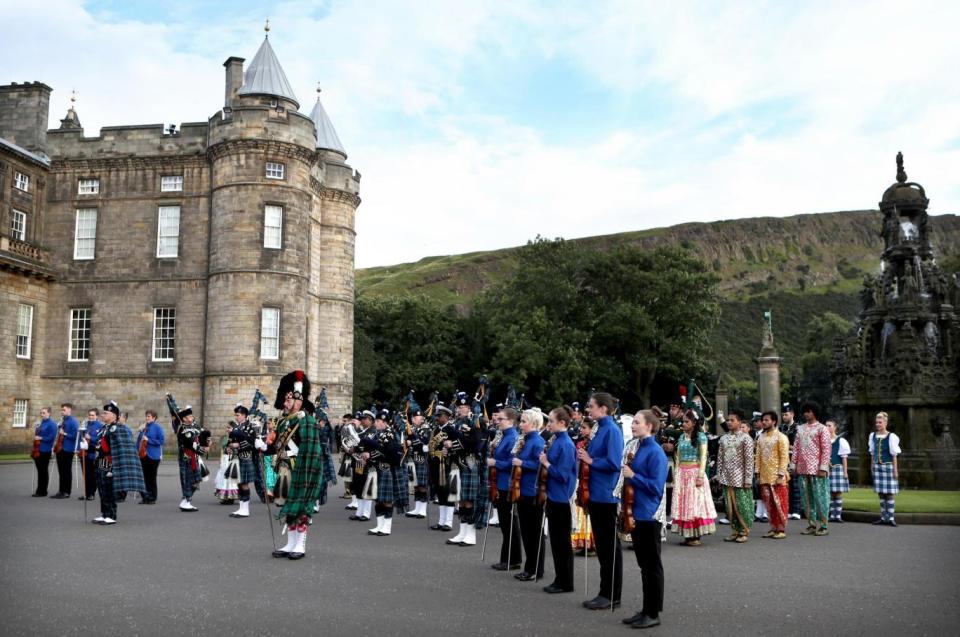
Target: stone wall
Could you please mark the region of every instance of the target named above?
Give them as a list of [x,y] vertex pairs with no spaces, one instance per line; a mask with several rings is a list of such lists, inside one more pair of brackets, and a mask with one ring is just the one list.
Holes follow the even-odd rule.
[[49,115],[49,99],[52,88],[39,82],[27,82],[19,84],[14,83],[0,87],[0,137],[33,152],[40,153],[47,153],[47,126]]

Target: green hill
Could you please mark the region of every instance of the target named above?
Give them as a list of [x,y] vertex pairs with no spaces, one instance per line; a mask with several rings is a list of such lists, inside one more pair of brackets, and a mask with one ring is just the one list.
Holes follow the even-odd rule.
[[[858,291],[864,274],[877,271],[883,243],[880,237],[881,213],[877,210],[806,214],[780,218],[755,218],[705,223],[689,223],[670,227],[570,240],[588,251],[612,244],[629,244],[648,249],[670,246],[691,250],[718,274],[723,301],[721,321],[713,333],[716,365],[734,379],[751,379],[755,377],[753,358],[759,349],[762,314],[767,308],[773,311],[775,337],[789,377],[802,353],[803,336],[810,318],[828,311],[853,319],[859,309]],[[357,270],[357,291],[362,298],[410,293],[424,295],[467,312],[477,292],[510,276],[519,265],[516,247],[499,250],[425,258],[413,263]],[[960,254],[960,216],[940,215],[929,218],[935,251],[942,256]]]

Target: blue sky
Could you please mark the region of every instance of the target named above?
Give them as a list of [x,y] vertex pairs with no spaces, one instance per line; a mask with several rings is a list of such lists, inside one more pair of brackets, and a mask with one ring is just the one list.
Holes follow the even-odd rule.
[[935,213],[960,212],[960,87],[955,80],[960,50],[954,31],[960,20],[960,2],[588,2],[385,1],[177,2],[48,0],[0,1],[0,16],[18,24],[0,40],[0,59],[10,61],[0,82],[39,80],[52,86],[51,121],[56,125],[67,108],[70,88],[78,89],[78,111],[88,136],[107,125],[205,120],[222,105],[224,60],[232,54],[251,59],[262,39],[263,18],[271,18],[271,41],[305,111],[310,112],[319,80],[323,101],[355,168],[362,173],[357,252],[358,267],[520,244],[536,235],[574,237],[698,221],[874,207],[894,175],[894,154],[902,149],[910,177],[925,185]]

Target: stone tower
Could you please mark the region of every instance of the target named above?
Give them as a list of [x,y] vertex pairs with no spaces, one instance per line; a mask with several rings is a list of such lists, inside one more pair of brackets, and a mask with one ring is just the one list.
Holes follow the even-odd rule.
[[781,405],[780,372],[780,365],[782,360],[775,349],[772,326],[772,317],[771,312],[767,310],[764,314],[762,345],[758,356],[755,360],[758,368],[758,383],[760,407],[762,411],[773,411],[779,414]]
[[832,374],[835,399],[846,408],[853,431],[850,441],[856,453],[850,468],[862,484],[870,481],[869,457],[866,452],[868,436],[873,429],[876,412],[888,411],[890,428],[901,437],[900,480],[907,487],[960,488],[960,455],[951,435],[951,426],[960,423],[960,323],[955,309],[960,301],[960,278],[948,278],[937,265],[928,233],[928,199],[922,186],[907,180],[901,153],[897,155],[897,181],[884,192],[880,205],[884,221],[880,232],[885,244],[878,276],[866,275],[861,293],[861,311],[851,335],[836,342]]
[[[325,128],[322,140],[315,120],[298,112],[299,104],[267,37],[244,73],[240,57],[226,60],[225,108],[210,118],[207,154],[211,169],[210,230],[208,256],[206,343],[203,396],[204,412],[213,416],[227,415],[235,402],[248,400],[247,391],[260,384],[270,397],[277,378],[291,369],[305,368],[317,391],[326,385],[333,410],[349,409],[352,391],[354,222],[359,178],[345,162],[346,156],[326,115],[318,104]],[[318,147],[331,138],[337,143]]]

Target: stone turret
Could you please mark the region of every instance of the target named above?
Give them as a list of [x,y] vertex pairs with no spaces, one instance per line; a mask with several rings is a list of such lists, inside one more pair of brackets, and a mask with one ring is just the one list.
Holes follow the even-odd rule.
[[862,308],[852,334],[836,343],[832,373],[835,399],[845,407],[854,429],[853,446],[861,449],[857,461],[861,483],[870,477],[866,445],[877,411],[888,411],[891,429],[899,435],[904,452],[900,467],[901,483],[914,487],[960,488],[960,456],[951,439],[950,426],[960,422],[960,318],[955,311],[960,280],[945,275],[937,264],[929,236],[927,211],[929,200],[922,185],[907,180],[902,154],[898,153],[896,182],[884,191],[880,206],[883,217],[881,232],[885,244],[878,275],[866,275],[860,296]]

